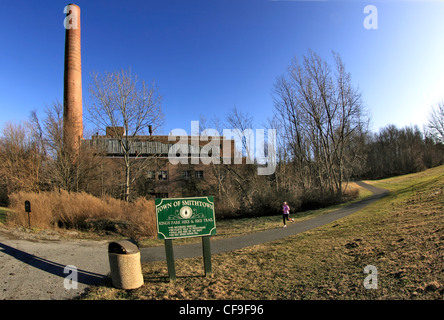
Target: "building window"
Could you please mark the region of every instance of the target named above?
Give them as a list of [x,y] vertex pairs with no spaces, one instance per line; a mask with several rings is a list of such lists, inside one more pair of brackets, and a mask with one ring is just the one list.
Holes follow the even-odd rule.
[[190,171],[182,171],[182,178],[187,180],[190,179],[191,176]]
[[201,170],[197,171],[195,171],[195,178],[198,179],[203,179],[203,171]]
[[158,174],[158,180],[168,180],[168,171],[159,171]]
[[146,178],[150,180],[156,179],[155,178],[155,171],[151,170],[148,170],[146,173]]

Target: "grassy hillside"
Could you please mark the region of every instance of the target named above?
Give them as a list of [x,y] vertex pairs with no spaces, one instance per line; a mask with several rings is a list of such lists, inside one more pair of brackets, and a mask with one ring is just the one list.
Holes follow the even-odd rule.
[[[125,291],[103,286],[93,288],[85,298],[90,299],[442,299],[444,292],[444,266],[442,249],[444,245],[444,166],[420,173],[377,181],[366,181],[391,191],[387,197],[352,215],[320,228],[277,241],[223,254],[213,255],[213,276],[203,277],[202,258],[185,259],[176,261],[176,268],[178,279],[175,283],[169,283],[166,262],[143,264],[145,285],[134,291]],[[378,273],[378,289],[364,289],[363,282],[366,276],[363,271],[367,265],[376,266]]]

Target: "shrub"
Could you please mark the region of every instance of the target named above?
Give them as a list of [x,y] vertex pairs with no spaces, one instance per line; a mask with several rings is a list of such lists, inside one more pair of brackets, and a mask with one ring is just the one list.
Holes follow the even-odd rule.
[[266,188],[261,192],[255,193],[251,206],[241,206],[238,210],[225,212],[224,213],[223,218],[237,218],[254,217],[276,215],[282,214],[282,210],[283,202],[285,201],[290,205],[292,214],[305,211],[318,209],[355,199],[359,196],[359,189],[350,184],[347,188],[343,190],[343,194],[339,197],[332,194],[326,194],[322,195],[318,189],[311,189],[296,191],[284,191],[276,192],[270,188]]

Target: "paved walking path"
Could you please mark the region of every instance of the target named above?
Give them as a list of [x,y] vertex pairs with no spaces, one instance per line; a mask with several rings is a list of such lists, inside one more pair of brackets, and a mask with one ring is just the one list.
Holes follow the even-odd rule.
[[[0,299],[27,299],[31,300],[52,299],[63,300],[73,298],[82,293],[87,287],[104,279],[109,272],[109,266],[107,249],[109,241],[65,240],[48,240],[24,239],[0,227]],[[287,228],[277,228],[237,237],[211,241],[211,247],[212,255],[272,241],[309,230],[326,224],[351,214],[386,195],[388,190],[380,189],[358,181],[359,185],[372,191],[374,195],[345,207],[315,218],[294,224],[289,224]],[[174,245],[175,258],[178,259],[198,256],[202,256],[201,243],[189,245]],[[142,262],[165,260],[165,251],[163,247],[141,248],[141,258]],[[78,273],[78,288],[65,289],[65,278],[72,272],[64,268],[69,265],[76,266]]]
[[[342,218],[362,209],[369,204],[385,196],[389,190],[374,187],[363,182],[355,182],[359,185],[373,192],[373,195],[349,205],[326,214],[307,220],[293,224],[289,223],[285,229],[281,227],[237,237],[215,240],[211,241],[211,250],[212,254],[216,254],[240,249],[280,239],[312,229],[316,228]],[[187,245],[178,245],[174,246],[174,253],[175,259],[189,258],[198,256],[202,256],[202,247],[201,243]],[[148,262],[166,260],[165,250],[163,246],[162,247],[144,248],[141,249],[141,258],[142,262]]]
[[[109,266],[107,249],[108,241],[70,240],[28,240],[18,239],[4,230],[0,230],[0,300],[64,300],[74,298],[83,292],[87,287],[104,279],[109,272]],[[72,275],[72,271],[64,268],[69,265],[77,267],[77,288],[65,289],[65,278]]]

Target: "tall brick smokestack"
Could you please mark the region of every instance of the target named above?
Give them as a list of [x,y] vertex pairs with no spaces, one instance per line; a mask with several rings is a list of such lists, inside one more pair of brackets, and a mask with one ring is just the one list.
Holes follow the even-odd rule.
[[64,22],[65,30],[65,50],[64,73],[64,102],[63,125],[63,138],[65,149],[73,155],[78,155],[80,147],[80,141],[83,137],[82,101],[82,88],[81,65],[81,40],[80,17],[80,7],[74,4],[69,4],[65,9],[66,16]]

